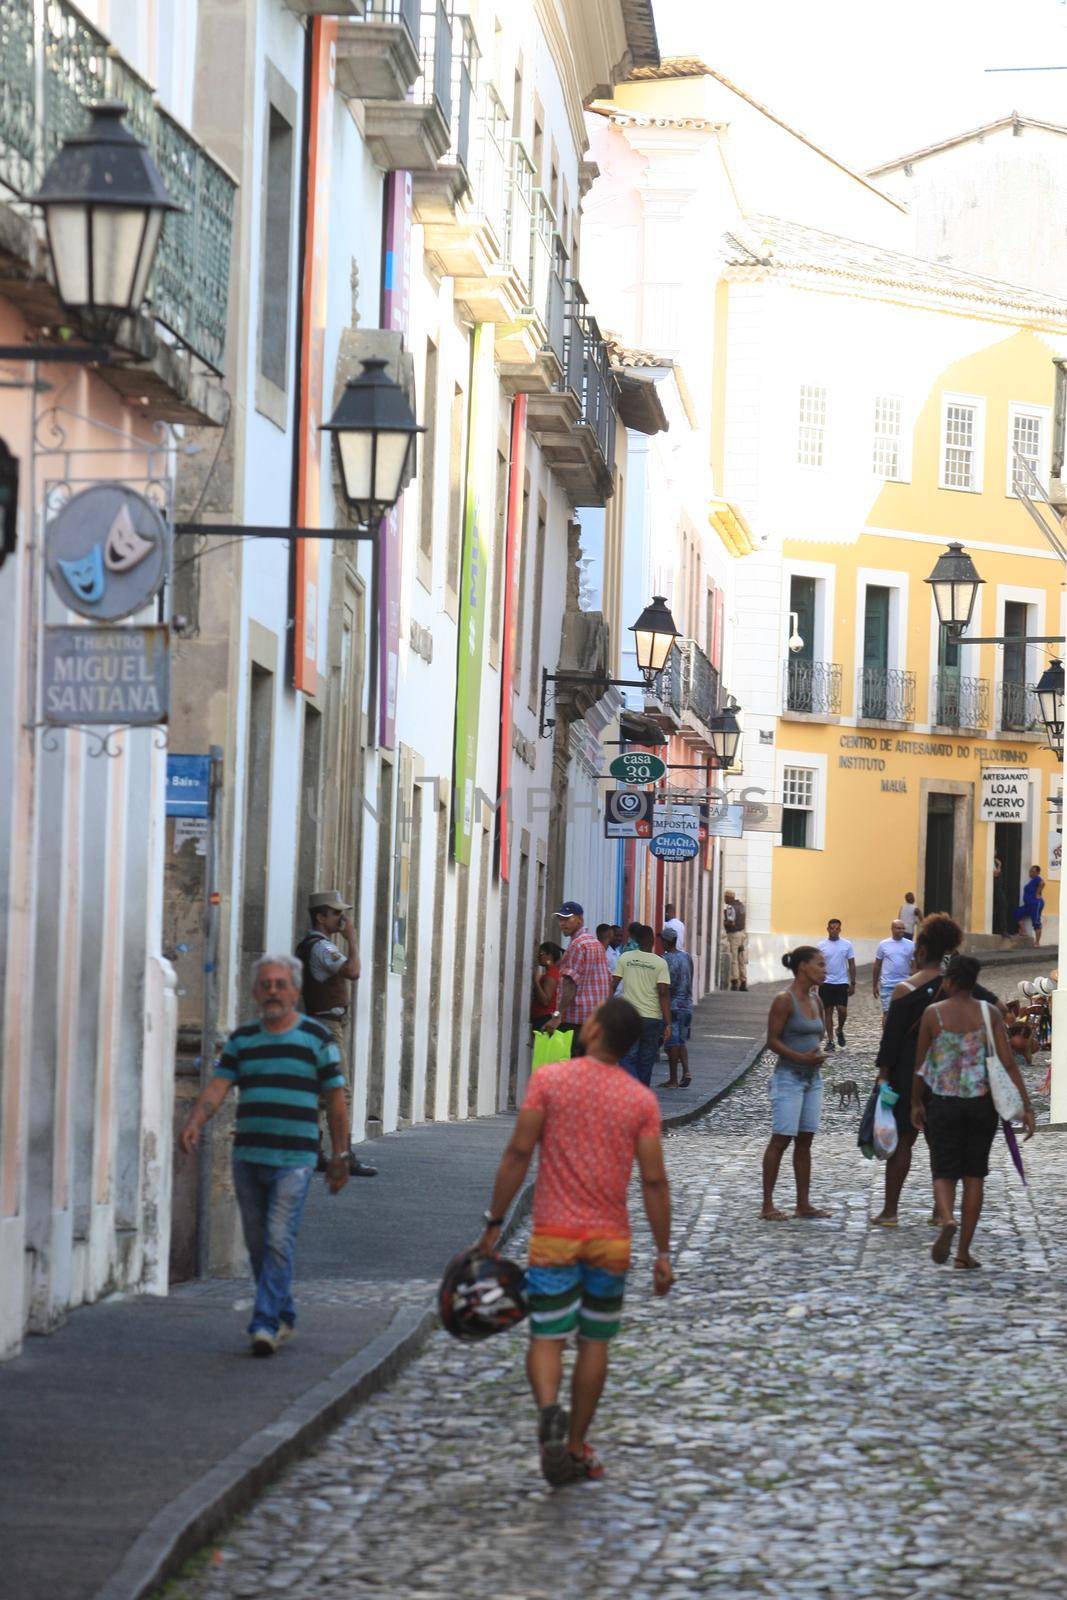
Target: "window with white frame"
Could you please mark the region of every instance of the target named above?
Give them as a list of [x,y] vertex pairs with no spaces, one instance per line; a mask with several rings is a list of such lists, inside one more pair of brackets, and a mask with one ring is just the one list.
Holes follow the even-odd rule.
[[827,410],[827,396],[825,387],[810,385],[801,385],[799,395],[797,460],[799,465],[818,468],[824,466]]
[[782,768],[782,843],[784,847],[813,848],[814,838],[817,772],[815,768],[789,765]]
[[1042,477],[1044,456],[1046,452],[1046,412],[1013,405],[1010,409],[1010,425],[1007,493],[1017,496],[1021,487],[1031,492],[1033,486],[1030,477],[1019,464],[1019,457],[1040,481]]
[[941,466],[940,487],[976,492],[981,490],[983,433],[983,403],[975,397],[948,395],[943,400]]
[[873,472],[879,478],[895,480],[903,477],[902,421],[902,401],[899,395],[876,395],[874,404]]

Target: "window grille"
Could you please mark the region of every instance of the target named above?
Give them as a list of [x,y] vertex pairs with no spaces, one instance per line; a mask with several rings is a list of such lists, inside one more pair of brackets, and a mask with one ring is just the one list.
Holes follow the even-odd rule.
[[814,810],[816,769],[803,767],[787,766],[783,768],[782,797],[783,806],[793,809]]
[[1012,420],[1011,461],[1012,493],[1018,494],[1021,487],[1029,492],[1030,480],[1020,468],[1015,458],[1020,455],[1034,473],[1040,480],[1042,452],[1042,419],[1039,415],[1024,413],[1015,413]]
[[806,385],[800,387],[797,461],[801,466],[820,467],[824,466],[827,405],[826,390],[822,387]]
[[873,469],[876,476],[887,479],[899,479],[901,475],[901,440],[902,402],[899,396],[881,395],[876,397],[874,405],[874,432]]
[[975,407],[953,402],[945,406],[944,485],[951,488],[973,489],[975,485],[976,425]]

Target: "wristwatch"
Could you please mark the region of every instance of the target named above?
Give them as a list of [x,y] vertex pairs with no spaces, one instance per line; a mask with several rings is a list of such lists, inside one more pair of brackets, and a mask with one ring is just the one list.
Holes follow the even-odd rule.
[[490,1210],[486,1209],[483,1213],[483,1219],[487,1227],[501,1227],[505,1219],[502,1217],[493,1216]]

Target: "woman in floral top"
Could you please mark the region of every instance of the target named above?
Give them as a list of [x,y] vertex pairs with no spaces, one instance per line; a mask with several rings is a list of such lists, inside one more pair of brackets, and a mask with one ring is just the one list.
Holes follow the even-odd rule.
[[988,1018],[997,1054],[1022,1096],[1027,1139],[1034,1134],[1034,1114],[999,1011],[973,997],[980,967],[974,958],[955,954],[949,962],[942,983],[942,1000],[926,1009],[920,1026],[911,1107],[912,1121],[917,1129],[926,1128],[939,1233],[930,1253],[938,1265],[947,1261],[957,1226],[954,1216],[956,1185],[963,1181],[963,1197],[955,1266],[964,1270],[979,1267],[969,1250],[982,1208],[985,1176],[997,1123],[986,1067]]

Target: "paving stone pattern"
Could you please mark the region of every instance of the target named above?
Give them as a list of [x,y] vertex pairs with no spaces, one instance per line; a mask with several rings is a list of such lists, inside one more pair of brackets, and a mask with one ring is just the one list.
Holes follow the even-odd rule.
[[[228,1600],[283,1592],[297,1600],[337,1590],[351,1596],[403,1595],[409,1600],[550,1600],[576,1595],[677,1600],[703,1595],[845,1600],[1061,1600],[1064,1590],[1063,1498],[1067,1492],[1067,1135],[1044,1133],[1024,1147],[1030,1187],[1022,1187],[999,1139],[974,1250],[984,1269],[970,1274],[932,1265],[928,1166],[920,1143],[896,1232],[871,1229],[883,1172],[855,1149],[857,1114],[830,1097],[814,1153],[813,1197],[833,1209],[830,1221],[758,1221],[759,1165],[769,1126],[768,1063],[762,1063],[709,1116],[669,1137],[668,1157],[675,1197],[678,1283],[667,1302],[651,1299],[649,1238],[642,1223],[627,1313],[595,1432],[608,1472],[603,1483],[550,1491],[539,1477],[520,1335],[463,1348],[439,1333],[418,1362],[273,1485],[250,1514],[167,1591],[178,1600]],[[879,1021],[869,994],[855,1001],[847,1052],[833,1058],[828,1077],[869,1085]],[[988,968],[987,981],[1007,995],[1030,970]],[[787,1156],[778,1199],[792,1197]],[[1030,1080],[1040,1083],[1048,1057],[1039,1057]]]

